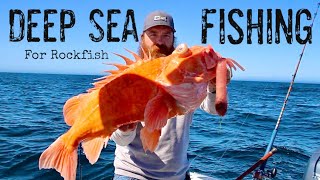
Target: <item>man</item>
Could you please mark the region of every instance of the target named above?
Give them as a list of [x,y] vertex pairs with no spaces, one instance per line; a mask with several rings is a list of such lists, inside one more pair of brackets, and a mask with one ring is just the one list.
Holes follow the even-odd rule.
[[[167,125],[162,128],[161,135],[158,146],[153,153],[147,152],[144,151],[140,138],[140,131],[143,126],[143,123],[137,123],[121,126],[118,130],[114,132],[111,138],[115,141],[116,145],[115,158],[114,162],[115,172],[114,180],[154,179],[181,180],[190,178],[188,174],[189,164],[187,157],[187,151],[189,143],[189,133],[193,115],[193,111],[191,113],[173,118],[167,121]],[[153,58],[170,55],[174,50],[174,24],[172,16],[164,12],[156,11],[149,14],[145,19],[143,32],[141,36],[140,47],[146,52],[150,51]],[[211,114],[215,114],[214,101],[215,103],[215,87],[214,83],[209,83],[208,94],[200,108]],[[139,55],[144,56],[141,49]]]

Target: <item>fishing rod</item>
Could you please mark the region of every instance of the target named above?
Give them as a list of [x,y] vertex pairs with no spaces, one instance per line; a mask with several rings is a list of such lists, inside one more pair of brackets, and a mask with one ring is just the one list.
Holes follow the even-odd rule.
[[[241,179],[251,172],[258,166],[261,164],[260,168],[254,174],[254,179],[260,180],[266,177],[271,178],[275,177],[276,173],[277,172],[275,168],[271,171],[268,170],[266,174],[265,172],[265,168],[267,163],[268,158],[274,153],[271,150],[272,147],[276,137],[280,123],[283,116],[284,111],[286,107],[288,99],[292,90],[292,89],[295,79],[297,73],[307,44],[306,42],[304,45],[301,53],[294,73],[284,101],[283,105],[278,118],[275,128],[272,133],[270,141],[265,152],[265,154],[263,158],[260,159],[257,163],[251,167],[244,173],[237,178],[237,179]],[[315,14],[314,12],[314,17],[312,22],[309,27],[312,29],[315,20],[317,15],[320,4],[320,2],[319,1]],[[264,158],[264,157],[267,157],[264,161],[260,160]],[[271,155],[270,152],[272,152],[272,153]],[[258,162],[259,165],[257,165]]]
[[278,149],[274,148],[272,150],[265,155],[252,166],[246,171],[237,178],[236,180],[242,180],[245,176],[249,174],[260,165],[265,162],[266,162],[268,158],[272,156],[277,150]]
[[[265,152],[265,155],[269,153],[272,147],[276,137],[281,120],[287,104],[288,99],[292,90],[292,89],[295,79],[297,73],[300,65],[300,63],[304,54],[305,49],[307,44],[307,41],[304,45],[301,53],[294,73],[289,87],[281,110],[276,124],[275,128],[272,133],[270,141]],[[315,12],[313,20],[311,24],[310,23],[310,28],[312,29],[314,22],[316,18],[317,14],[320,4],[320,2],[319,1],[317,8],[316,12]],[[264,175],[264,170],[266,166],[267,160],[260,166],[259,172],[263,174],[262,175]],[[254,178],[261,179],[257,177],[256,177]],[[260,173],[255,173],[258,174]],[[259,176],[261,177],[263,176]],[[275,172],[276,174],[276,171]]]

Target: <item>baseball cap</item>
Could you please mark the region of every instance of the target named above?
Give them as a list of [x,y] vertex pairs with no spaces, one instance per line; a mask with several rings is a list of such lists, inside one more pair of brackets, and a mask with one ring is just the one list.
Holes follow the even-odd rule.
[[147,15],[147,17],[145,18],[143,31],[145,31],[150,28],[156,26],[160,25],[167,26],[171,28],[173,32],[175,32],[173,19],[172,16],[165,12],[157,10],[158,11],[154,11]]

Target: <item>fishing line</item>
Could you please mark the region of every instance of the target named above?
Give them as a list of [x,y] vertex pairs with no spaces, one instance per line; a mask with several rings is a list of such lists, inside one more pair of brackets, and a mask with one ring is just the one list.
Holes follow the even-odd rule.
[[[235,142],[234,141],[239,138],[234,138],[239,136],[238,135],[242,132],[238,131],[235,135],[234,133],[234,137],[229,140],[225,143],[227,146],[227,148],[225,150],[216,162],[218,162],[219,163],[222,159],[226,153],[230,148],[230,147],[232,147],[227,144],[231,144],[231,142]],[[264,94],[263,92],[269,87],[269,83],[266,83],[266,84],[263,89],[262,92],[258,98],[258,101],[261,100]],[[247,119],[249,118],[250,114],[248,113],[246,117],[241,124],[239,128],[239,129],[245,124]],[[190,165],[191,166],[193,162],[197,157],[201,157],[201,155],[199,154],[197,154],[196,157],[191,160]],[[220,116],[221,123],[223,119],[226,119],[221,117]],[[213,172],[212,170],[211,173],[209,175],[210,177],[213,173]]]
[[[223,153],[216,162],[219,162],[217,163],[221,162],[222,159],[230,148],[232,147],[228,145],[224,152]],[[235,136],[226,143],[227,144],[231,144],[231,142],[233,142],[239,138],[235,138],[239,136],[241,132],[240,133],[240,129],[236,134],[233,135]],[[258,99],[258,101],[261,100],[264,94],[263,92],[266,92],[264,91],[268,88],[266,87],[269,87],[269,83],[266,83],[260,96]],[[250,115],[249,112],[246,117],[241,124],[239,128],[239,129],[245,124]],[[212,170],[209,176],[210,176],[214,173],[213,172]]]
[[78,148],[78,170],[79,176],[78,176],[80,180],[82,180],[82,167],[80,158],[81,158],[82,151],[80,145]]
[[[78,168],[79,166],[78,171],[79,175],[79,179],[82,180],[82,169],[81,160],[80,162],[82,152],[81,147],[79,144],[78,149]],[[91,111],[87,117],[88,117],[92,114],[93,114],[95,110],[100,106],[98,105],[96,105],[94,109]]]

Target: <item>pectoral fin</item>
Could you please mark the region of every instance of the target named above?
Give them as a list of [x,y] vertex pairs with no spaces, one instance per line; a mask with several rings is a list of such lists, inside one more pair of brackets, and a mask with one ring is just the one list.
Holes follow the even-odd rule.
[[87,158],[91,164],[94,164],[98,159],[100,155],[102,149],[105,144],[105,148],[108,140],[109,140],[109,137],[105,138],[101,137],[99,137],[86,141],[82,142],[82,147]]
[[159,92],[158,94],[147,103],[146,108],[144,114],[145,127],[151,132],[157,129],[160,129],[166,125],[169,115],[169,103],[167,103],[166,95],[162,94],[164,93]]
[[140,132],[140,138],[142,142],[143,148],[145,152],[148,150],[152,152],[154,152],[158,144],[161,133],[161,129],[152,131],[150,131],[145,127],[143,127]]

